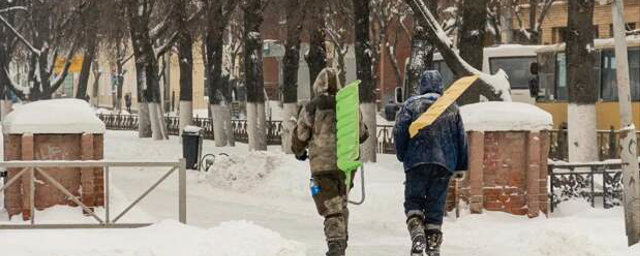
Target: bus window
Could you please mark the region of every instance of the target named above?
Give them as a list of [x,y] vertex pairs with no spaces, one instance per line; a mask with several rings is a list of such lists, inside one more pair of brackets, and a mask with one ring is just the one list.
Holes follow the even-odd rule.
[[504,70],[508,76],[511,87],[512,90],[519,89],[524,89],[528,90],[529,88],[528,82],[531,77],[530,69],[531,63],[536,62],[536,57],[498,57],[489,59],[491,75],[497,73],[499,69]]
[[[602,81],[601,96],[604,101],[616,101],[618,98],[616,70],[616,58],[613,50],[608,50],[602,52]],[[640,49],[634,49],[628,51],[630,79],[631,95],[634,101],[640,100]]]
[[555,91],[554,96],[555,94],[555,100],[568,100],[568,91],[566,77],[567,79],[566,58],[565,53],[558,53],[556,56],[556,83]]
[[441,61],[434,61],[433,63],[434,69],[439,71],[442,77],[444,87],[447,88],[454,82],[454,76],[452,72],[443,60],[439,60]]

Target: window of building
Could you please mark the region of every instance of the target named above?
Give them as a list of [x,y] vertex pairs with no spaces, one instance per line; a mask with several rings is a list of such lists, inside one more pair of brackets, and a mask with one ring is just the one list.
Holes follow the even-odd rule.
[[[636,23],[626,23],[625,25],[625,29],[627,32],[634,31],[636,28]],[[614,31],[613,24],[609,24],[609,37],[614,37]]]
[[[609,101],[613,101],[618,100],[616,65],[616,59],[614,50],[607,50],[602,52],[602,77],[601,94],[602,100]],[[636,101],[640,99],[640,48],[635,48],[633,49],[629,49],[628,55],[629,63],[630,83],[632,100]]]
[[530,69],[531,63],[536,62],[536,57],[504,57],[500,58],[492,58],[489,60],[490,64],[490,68],[491,74],[497,73],[499,69],[504,70],[508,76],[511,85],[511,89],[528,89],[529,87],[528,82],[531,77]]
[[567,28],[565,27],[554,27],[552,30],[552,42],[555,43],[562,43],[566,41]]

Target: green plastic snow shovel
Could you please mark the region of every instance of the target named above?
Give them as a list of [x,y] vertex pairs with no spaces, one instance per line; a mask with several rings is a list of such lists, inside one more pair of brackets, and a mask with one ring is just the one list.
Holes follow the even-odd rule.
[[360,80],[356,80],[340,90],[336,96],[337,142],[337,160],[338,168],[346,174],[346,185],[350,188],[351,180],[351,174],[359,168],[362,164],[359,160],[360,119],[359,102],[359,88]]

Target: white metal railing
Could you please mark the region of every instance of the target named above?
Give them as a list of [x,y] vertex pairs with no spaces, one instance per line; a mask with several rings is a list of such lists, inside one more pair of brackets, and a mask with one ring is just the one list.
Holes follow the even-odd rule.
[[[31,215],[30,224],[0,224],[0,229],[57,228],[131,228],[147,226],[153,223],[116,223],[160,184],[178,169],[178,218],[181,223],[186,223],[186,162],[184,158],[174,162],[168,161],[164,162],[160,161],[148,162],[120,161],[103,161],[99,160],[83,161],[14,161],[0,162],[0,168],[4,169],[8,168],[21,169],[16,175],[12,175],[10,179],[5,179],[5,184],[0,189],[1,193],[24,175],[29,175],[29,203]],[[89,224],[39,224],[35,223],[35,194],[34,177],[37,172],[47,181],[83,209],[85,213],[93,217],[99,223]],[[167,167],[172,168],[154,183],[120,213],[115,218],[111,219],[111,210],[109,198],[109,177],[110,167]],[[104,168],[104,202],[105,214],[104,219],[99,216],[79,199],[70,192],[42,168],[53,168],[51,167],[60,168]],[[80,169],[80,171],[94,171],[91,169]]]

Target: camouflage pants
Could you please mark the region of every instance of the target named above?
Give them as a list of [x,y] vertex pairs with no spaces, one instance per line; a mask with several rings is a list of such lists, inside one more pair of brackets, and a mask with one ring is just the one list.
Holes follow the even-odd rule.
[[320,192],[313,196],[313,198],[319,214],[325,218],[324,225],[324,230],[327,241],[341,240],[346,241],[348,238],[348,218],[349,212],[347,206],[347,187],[345,183],[345,174],[339,170],[334,172],[331,172],[313,175],[313,178],[320,187]]

